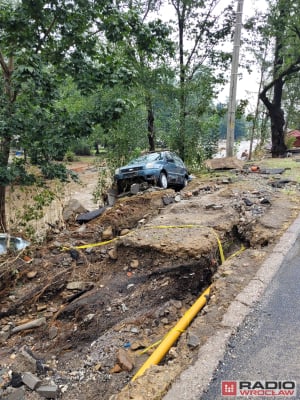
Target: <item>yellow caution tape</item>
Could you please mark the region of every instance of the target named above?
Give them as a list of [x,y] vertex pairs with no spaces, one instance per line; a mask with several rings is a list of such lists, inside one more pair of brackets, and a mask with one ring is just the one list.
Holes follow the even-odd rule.
[[240,254],[246,249],[244,245],[242,244],[240,249],[228,257],[227,260],[232,259],[234,257],[239,255]]
[[62,250],[79,249],[85,249],[94,247],[101,246],[111,243],[119,239],[120,238],[115,238],[110,240],[102,242],[101,242],[90,244],[83,245],[79,246],[66,247],[62,247]]
[[[190,229],[195,228],[199,228],[210,229],[215,236],[217,241],[220,255],[221,263],[225,263],[225,258],[223,249],[222,244],[219,237],[217,233],[213,228],[202,225],[194,224],[187,224],[185,225],[165,225],[151,226],[143,227],[142,230],[151,229],[181,229],[188,228]],[[128,235],[134,233],[132,232],[127,233],[127,234],[120,237],[114,238],[110,240],[96,243],[70,247],[63,247],[62,250],[70,250],[71,248],[76,249],[84,249],[91,248],[99,246],[103,246],[111,243],[121,239],[122,238]],[[246,249],[243,245],[242,248],[237,252],[230,256],[229,258],[231,258],[239,254]]]
[[158,346],[161,343],[163,339],[160,339],[160,340],[152,344],[138,353],[139,355],[143,355],[144,354],[150,350],[154,347]]

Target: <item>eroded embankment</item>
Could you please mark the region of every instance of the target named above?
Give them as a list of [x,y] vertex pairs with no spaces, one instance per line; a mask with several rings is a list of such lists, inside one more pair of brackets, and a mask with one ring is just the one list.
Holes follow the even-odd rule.
[[[2,342],[6,350],[3,354],[4,363],[17,373],[23,373],[25,367],[19,349],[24,343],[35,353],[44,358],[51,368],[51,376],[63,392],[60,397],[65,400],[87,400],[99,397],[106,399],[119,392],[118,399],[136,398],[159,399],[174,379],[196,356],[195,349],[213,333],[229,303],[253,275],[263,259],[293,216],[295,205],[284,197],[285,209],[278,208],[283,198],[264,185],[258,187],[257,182],[247,182],[247,190],[241,185],[213,181],[185,191],[177,203],[173,191],[159,191],[122,199],[103,215],[85,226],[70,226],[67,231],[56,232],[46,246],[31,251],[32,263],[24,263],[21,257],[11,260],[5,275],[7,284],[2,287],[2,303],[1,326],[10,327],[18,325],[26,319],[45,318],[45,324],[37,329],[11,335]],[[187,331],[183,333],[176,346],[157,368],[152,369],[134,383],[124,388],[152,349],[140,356],[140,352],[161,339],[212,281],[213,289],[209,303]],[[119,358],[120,348],[134,361],[126,371]],[[228,258],[240,249],[242,243],[246,250],[234,258]],[[17,354],[13,362],[8,358],[12,350]],[[102,245],[91,246],[94,242],[106,242]],[[220,245],[226,261],[222,263]]]

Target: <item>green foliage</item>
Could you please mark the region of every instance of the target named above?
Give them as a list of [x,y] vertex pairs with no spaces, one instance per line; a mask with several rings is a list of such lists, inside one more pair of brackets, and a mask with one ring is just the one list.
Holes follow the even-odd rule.
[[294,145],[294,144],[296,141],[296,137],[295,137],[291,135],[286,135],[285,138],[285,143],[287,147],[287,149],[291,149]]
[[101,203],[102,205],[103,201],[108,189],[111,185],[109,184],[111,183],[110,178],[110,170],[105,167],[103,167],[98,170],[98,175],[97,184],[93,192],[93,200],[95,204]]
[[68,162],[73,162],[78,160],[78,156],[77,158],[76,155],[73,151],[69,150],[68,150],[65,155],[64,160]]
[[91,146],[85,141],[87,140],[78,140],[80,141],[76,141],[71,147],[72,150],[76,156],[90,156],[91,154]]
[[64,164],[56,164],[50,163],[52,164],[42,164],[41,167],[41,171],[45,179],[53,179],[57,178],[63,182],[69,182],[70,178],[71,179],[75,181],[78,181],[78,175],[72,171],[67,169]]
[[34,183],[35,179],[34,175],[26,171],[26,165],[24,160],[15,158],[9,165],[8,167],[0,166],[0,183],[7,185],[12,184],[12,185],[16,184],[21,185],[30,185]]
[[39,238],[39,230],[45,228],[44,221],[40,224],[41,219],[46,216],[53,202],[56,201],[56,207],[60,204],[65,195],[64,186],[58,181],[51,182],[51,185],[46,185],[42,179],[37,178],[36,182],[31,186],[18,186],[17,191],[15,187],[10,187],[8,191],[9,201],[9,206],[10,224],[12,231],[21,229],[26,236],[33,242],[37,241]]

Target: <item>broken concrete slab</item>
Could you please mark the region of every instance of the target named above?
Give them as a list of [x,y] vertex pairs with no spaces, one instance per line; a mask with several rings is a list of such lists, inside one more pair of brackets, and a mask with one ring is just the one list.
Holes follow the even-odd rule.
[[18,388],[8,395],[8,397],[6,397],[6,400],[24,400],[25,398],[25,389],[23,388]]
[[42,382],[36,375],[35,375],[30,372],[25,372],[22,376],[22,380],[25,385],[32,390],[34,390],[43,383]]
[[37,388],[36,391],[39,395],[48,399],[54,399],[57,397],[58,393],[58,386],[56,385],[44,385]]
[[206,167],[211,170],[219,170],[242,169],[244,165],[244,161],[239,160],[235,157],[224,157],[222,158],[218,158],[207,160],[205,162]]

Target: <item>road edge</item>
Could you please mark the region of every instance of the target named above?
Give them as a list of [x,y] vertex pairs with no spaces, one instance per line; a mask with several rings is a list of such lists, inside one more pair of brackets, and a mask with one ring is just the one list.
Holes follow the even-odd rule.
[[163,398],[163,400],[199,400],[208,386],[219,363],[223,358],[230,338],[241,324],[252,309],[253,304],[257,302],[262,296],[282,264],[285,257],[296,241],[300,233],[300,214],[281,237],[275,246],[271,255],[266,258],[257,272],[247,285],[235,298],[224,315],[221,324],[221,328],[211,337],[207,341],[199,350],[196,362],[183,371],[173,384],[168,392]]

